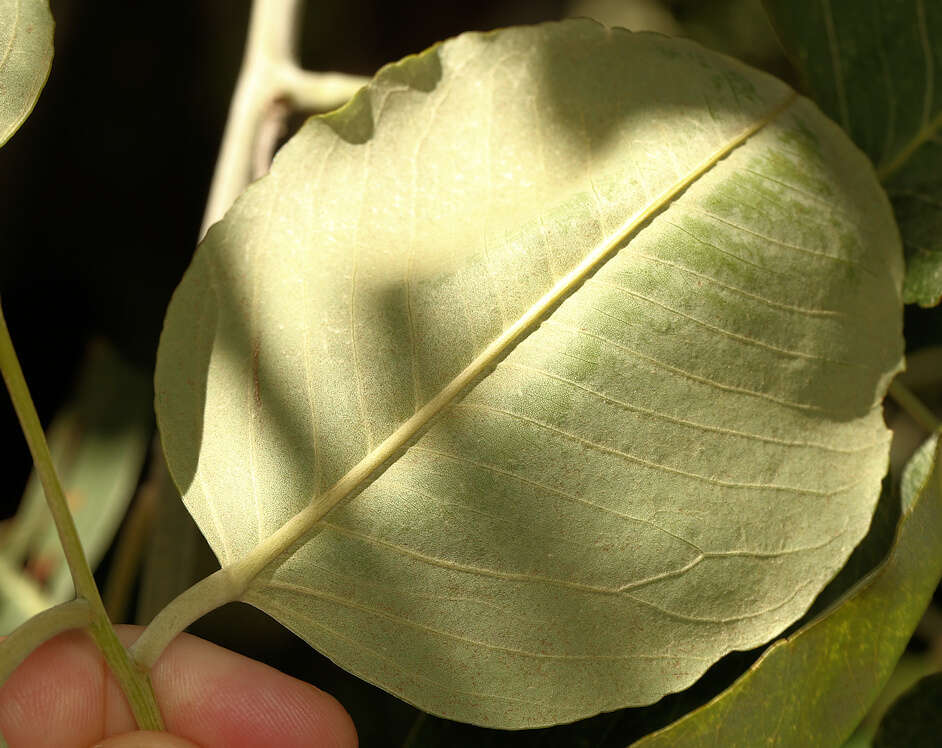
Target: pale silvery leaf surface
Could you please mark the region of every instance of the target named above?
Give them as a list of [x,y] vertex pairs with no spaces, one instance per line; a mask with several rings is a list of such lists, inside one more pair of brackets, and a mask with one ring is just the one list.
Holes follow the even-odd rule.
[[[684,748],[722,746],[733,748],[762,745],[802,748],[809,746],[840,746],[851,735],[883,688],[932,597],[942,574],[942,496],[938,463],[938,438],[934,435],[923,444],[908,463],[902,484],[902,515],[888,558],[830,609],[791,636],[775,642],[743,676],[715,699],[669,726],[633,744],[637,748]],[[902,740],[895,745],[911,747],[916,744]]]
[[0,145],[4,144],[20,126],[32,110],[49,74],[53,55],[53,35],[54,23],[46,0],[0,0]]
[[779,37],[802,75],[810,93],[826,113],[843,126],[855,142],[871,157],[891,198],[902,235],[907,261],[904,300],[927,306],[936,305],[942,297],[942,4],[936,0],[764,0]]
[[221,561],[256,575],[242,598],[268,612],[348,670],[437,715],[501,728],[545,725],[651,701],[690,684],[724,653],[765,642],[801,615],[867,530],[888,456],[880,402],[901,358],[901,248],[888,203],[863,155],[810,103],[773,78],[687,42],[572,21],[458,37],[385,69],[340,112],[311,119],[281,151],[273,167],[208,234],[171,303],[157,361],[157,408],[168,464],[188,507]]

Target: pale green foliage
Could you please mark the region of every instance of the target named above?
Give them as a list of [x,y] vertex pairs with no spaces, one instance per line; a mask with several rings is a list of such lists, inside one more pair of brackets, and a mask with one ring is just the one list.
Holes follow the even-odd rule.
[[638,748],[665,746],[742,746],[772,744],[781,746],[840,745],[853,731],[886,682],[928,604],[942,574],[942,496],[937,461],[937,437],[932,437],[920,448],[907,467],[902,486],[903,513],[893,547],[886,561],[849,593],[841,603],[791,637],[774,643],[748,673],[714,700],[665,729],[638,742]]
[[904,300],[930,306],[942,299],[942,3],[934,0],[764,0],[781,39],[804,78],[810,92],[825,112],[843,127],[873,161],[893,203],[908,258]]
[[[688,685],[725,652],[765,642],[802,614],[866,532],[886,467],[887,439],[879,405],[901,358],[901,250],[889,206],[863,156],[818,109],[769,77],[691,43],[607,29],[584,21],[463,36],[386,69],[341,112],[311,120],[278,156],[270,175],[251,187],[203,242],[169,309],[157,366],[157,414],[170,467],[189,508],[223,564],[259,572],[242,598],[271,614],[344,667],[435,714],[504,728],[543,725],[652,700]],[[333,510],[312,528],[318,506]]]
[[[82,369],[74,398],[59,412],[48,428],[49,449],[66,493],[89,564],[94,569],[108,549],[133,497],[153,432],[149,379],[121,359],[112,349],[101,343],[91,346]],[[38,580],[24,576],[6,589],[0,584],[0,635],[7,634],[29,616],[50,605],[68,600],[73,594],[72,580],[36,473],[31,474],[16,515],[0,535],[0,573],[13,573],[28,565]],[[29,585],[36,585],[32,595],[24,593]]]
[[53,53],[52,41],[54,24],[46,0],[0,0],[0,145],[4,144],[20,126],[32,110],[49,74]]

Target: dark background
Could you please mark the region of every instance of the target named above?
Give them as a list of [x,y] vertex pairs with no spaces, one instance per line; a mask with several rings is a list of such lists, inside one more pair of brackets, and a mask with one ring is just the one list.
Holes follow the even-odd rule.
[[[250,6],[249,0],[197,0],[175,3],[51,0],[57,25],[52,73],[33,114],[0,153],[0,295],[11,332],[43,423],[47,423],[69,394],[89,340],[101,335],[143,370],[152,372],[164,310],[194,250],[212,171],[241,57]],[[562,18],[575,9],[568,0],[493,0],[459,3],[429,3],[422,0],[329,0],[308,3],[302,36],[302,62],[305,67],[370,75],[384,64],[463,31]],[[196,631],[331,690],[355,716],[364,746],[397,744],[413,726],[416,711],[344,674],[264,616],[242,606],[220,610],[198,625]],[[674,15],[683,33],[758,65],[800,86],[772,37],[757,0],[665,0],[659,5]],[[0,519],[14,513],[31,464],[7,397],[0,398],[4,477],[0,493]],[[616,729],[599,717],[580,733],[600,745],[602,735],[624,741],[674,717],[670,697],[661,707],[635,711],[636,716]],[[912,347],[942,342],[939,311],[907,310],[906,333]],[[697,701],[724,687],[752,657],[734,654],[712,670]],[[615,14],[632,0],[591,0],[580,8]],[[531,744],[578,744],[554,732]]]

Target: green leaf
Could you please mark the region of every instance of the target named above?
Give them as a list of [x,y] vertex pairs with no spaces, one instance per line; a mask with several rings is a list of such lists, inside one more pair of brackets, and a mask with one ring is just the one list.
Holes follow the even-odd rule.
[[462,36],[385,69],[341,111],[310,120],[202,243],[168,311],[158,357],[156,406],[169,467],[189,509],[245,601],[265,610],[346,669],[439,716],[496,727],[541,726],[656,700],[691,683],[725,653],[765,642],[802,614],[867,531],[886,467],[888,438],[879,405],[901,357],[901,253],[889,206],[863,157],[818,109],[766,75],[688,42],[574,21]]
[[[856,742],[863,746],[871,747],[879,724],[885,714],[898,698],[922,678],[939,670],[938,665],[928,653],[917,653],[906,651],[901,656],[878,696],[871,705],[865,717],[858,725],[845,746],[852,745]],[[909,645],[907,651],[912,649]],[[932,607],[931,602],[928,611]]]
[[903,299],[930,307],[942,300],[942,4],[932,0],[764,0],[784,46],[804,78],[812,96],[827,114],[841,124],[873,161],[893,203],[908,260]]
[[839,746],[852,732],[880,692],[928,604],[942,574],[942,479],[939,471],[937,437],[930,438],[913,457],[904,476],[902,494],[903,512],[892,551],[886,561],[829,611],[793,635],[772,645],[744,676],[714,700],[674,724],[635,743],[638,748],[705,746],[749,746],[771,744],[778,746]]
[[32,110],[48,77],[52,62],[54,23],[46,0],[0,0],[0,147],[4,144],[22,124]]
[[936,673],[923,678],[899,698],[890,708],[879,725],[873,744],[875,748],[931,748],[938,745],[942,727],[942,673]]

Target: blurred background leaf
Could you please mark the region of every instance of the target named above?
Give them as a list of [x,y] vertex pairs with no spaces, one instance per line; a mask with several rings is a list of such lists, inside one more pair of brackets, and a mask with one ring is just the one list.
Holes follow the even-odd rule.
[[934,307],[942,297],[942,96],[936,95],[936,79],[942,67],[942,3],[923,0],[825,0],[764,0],[778,35],[800,73],[810,95],[832,119],[839,123],[873,161],[893,203],[906,250],[907,264],[904,301]]
[[889,708],[876,733],[873,743],[874,748],[931,748],[939,745],[942,732],[942,672],[923,677],[909,689]]
[[[99,341],[90,346],[80,374],[74,398],[58,413],[48,431],[50,448],[91,567],[95,568],[108,549],[124,517],[137,486],[153,427],[151,408],[152,388],[147,376],[121,359],[107,344]],[[50,604],[62,602],[74,595],[71,579],[39,481],[34,473],[30,477],[16,517],[6,523],[0,543],[0,559],[10,570],[23,571]],[[14,621],[12,600],[7,599],[0,613],[7,633],[23,620]]]

